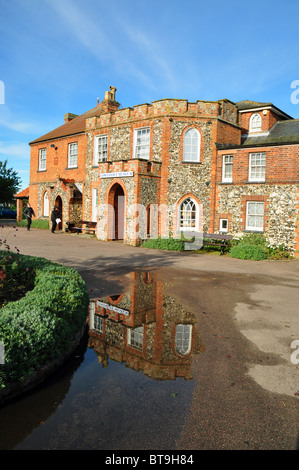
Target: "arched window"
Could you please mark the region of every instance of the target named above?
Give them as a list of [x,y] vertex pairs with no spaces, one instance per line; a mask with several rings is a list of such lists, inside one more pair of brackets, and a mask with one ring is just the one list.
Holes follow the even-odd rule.
[[180,205],[179,210],[179,230],[183,231],[184,230],[193,231],[198,230],[198,205],[191,197],[187,197],[189,198],[184,199]]
[[183,356],[189,354],[191,350],[191,339],[192,325],[186,324],[178,324],[176,326],[175,345],[175,349],[177,353]]
[[49,203],[48,194],[46,190],[43,197],[43,216],[45,217],[49,217]]
[[184,137],[183,161],[190,162],[199,162],[200,160],[200,134],[198,130],[194,128],[190,128],[185,132]]
[[250,124],[249,131],[252,132],[256,132],[261,130],[261,118],[260,114],[256,113],[252,115],[250,119]]

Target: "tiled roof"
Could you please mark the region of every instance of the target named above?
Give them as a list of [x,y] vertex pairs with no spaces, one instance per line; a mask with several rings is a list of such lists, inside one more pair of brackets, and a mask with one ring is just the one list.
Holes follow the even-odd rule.
[[27,187],[27,188],[21,191],[15,195],[14,194],[14,198],[21,198],[28,197],[29,195],[29,187]]
[[299,119],[289,119],[291,120],[280,121],[275,123],[271,129],[267,133],[257,134],[259,133],[242,136],[242,140],[240,145],[235,145],[229,144],[225,145],[217,144],[218,149],[238,148],[247,147],[254,147],[272,145],[294,144],[297,143],[299,144]]
[[280,121],[275,123],[268,133],[260,136],[256,135],[247,135],[242,141],[242,146],[275,144],[292,143],[299,143],[299,119],[292,120]]
[[100,116],[103,112],[101,106],[96,106],[96,107],[69,121],[48,133],[29,143],[33,144],[53,139],[57,138],[64,137],[75,134],[83,133],[85,130],[86,122],[85,120],[90,117],[96,116]]

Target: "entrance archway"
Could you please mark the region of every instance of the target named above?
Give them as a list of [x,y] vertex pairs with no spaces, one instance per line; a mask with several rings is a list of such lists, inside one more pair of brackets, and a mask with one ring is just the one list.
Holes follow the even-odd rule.
[[110,204],[113,208],[113,214],[110,214],[109,217],[110,219],[107,226],[111,229],[113,224],[113,230],[111,236],[109,236],[110,239],[119,240],[123,240],[125,237],[125,196],[124,191],[121,185],[117,183],[115,183],[110,190],[108,199]]
[[57,196],[55,202],[55,206],[57,206],[61,215],[61,221],[57,226],[57,230],[62,230],[63,222],[63,211],[62,213],[63,208],[62,204],[62,200],[60,196]]

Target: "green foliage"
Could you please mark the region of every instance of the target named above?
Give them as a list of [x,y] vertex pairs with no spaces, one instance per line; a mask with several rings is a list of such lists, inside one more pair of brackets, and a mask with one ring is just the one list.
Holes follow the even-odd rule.
[[31,257],[22,255],[17,255],[35,273],[33,290],[27,292],[21,299],[7,304],[0,311],[0,341],[4,342],[5,352],[5,364],[0,366],[0,388],[6,387],[13,382],[21,382],[24,378],[52,361],[60,358],[68,349],[76,335],[86,322],[88,311],[89,298],[85,283],[77,271],[59,264],[52,263],[42,258]]
[[16,171],[11,168],[7,168],[7,160],[3,161],[5,162],[0,161],[0,203],[7,204],[13,201],[13,196],[17,193],[21,183],[21,179],[18,176]]
[[256,260],[271,259],[287,259],[292,257],[290,253],[287,248],[283,244],[279,245],[271,245],[263,234],[256,234],[253,233],[244,235],[241,239],[233,241],[232,246],[230,250],[230,255],[235,258]]
[[230,255],[233,257],[243,259],[257,260],[261,260],[266,259],[266,252],[261,246],[257,245],[253,245],[246,243],[241,243],[237,245],[232,247],[230,251]]
[[185,243],[184,240],[170,238],[168,239],[159,238],[157,239],[149,239],[143,242],[143,247],[173,251],[183,251]]
[[[46,219],[32,219],[31,228],[45,229],[49,229],[49,221]],[[27,219],[24,219],[19,222],[18,221],[18,226],[25,227],[27,226]]]

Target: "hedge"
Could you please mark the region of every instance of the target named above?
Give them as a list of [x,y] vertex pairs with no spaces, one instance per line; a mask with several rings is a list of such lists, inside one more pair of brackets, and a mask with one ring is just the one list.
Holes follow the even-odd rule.
[[[31,224],[31,228],[45,229],[49,229],[49,220],[47,219],[33,219]],[[27,219],[22,219],[19,223],[18,221],[18,226],[22,227],[26,227],[27,225]]]
[[24,297],[14,302],[10,302],[0,310],[0,341],[4,343],[5,353],[5,363],[0,366],[0,389],[8,386],[12,383],[21,383],[24,379],[52,361],[56,360],[63,356],[74,340],[79,331],[85,326],[88,311],[89,297],[85,283],[77,271],[71,268],[51,262],[42,258],[19,255],[18,257],[25,258],[29,267],[35,269],[34,288],[26,293]]

